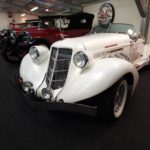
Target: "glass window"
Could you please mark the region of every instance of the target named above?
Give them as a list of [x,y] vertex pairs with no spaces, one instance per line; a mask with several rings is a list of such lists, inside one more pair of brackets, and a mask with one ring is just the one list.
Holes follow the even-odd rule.
[[133,25],[120,23],[114,23],[110,25],[109,28],[103,28],[100,26],[98,26],[94,27],[92,31],[90,32],[93,33],[127,33],[128,30],[131,29],[134,31],[135,31],[135,29]]

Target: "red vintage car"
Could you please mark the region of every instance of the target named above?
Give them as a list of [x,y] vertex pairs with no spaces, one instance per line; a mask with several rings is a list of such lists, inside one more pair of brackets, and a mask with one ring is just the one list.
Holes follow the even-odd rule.
[[16,32],[16,36],[17,35],[21,32],[22,32],[23,29],[26,25],[26,23],[17,23],[19,24],[14,23],[10,23],[9,28]]
[[[70,15],[65,15],[49,16],[39,17],[40,21],[37,26],[30,26],[30,24],[23,29],[24,31],[19,34],[16,38],[15,42],[11,43],[11,42],[8,43],[6,48],[5,51],[5,57],[8,61],[13,63],[20,62],[20,61],[26,53],[28,53],[29,48],[34,45],[39,45],[41,44],[46,46],[50,49],[51,44],[55,42],[64,38],[74,37],[78,37],[87,34],[91,29],[94,16],[93,14],[85,13],[81,12],[76,14]],[[29,21],[25,22],[28,23]],[[34,22],[34,20],[31,21]]]
[[20,35],[18,34],[25,30],[28,30],[29,28],[33,29],[31,28],[37,27],[40,21],[41,20],[35,20],[37,19],[33,20],[28,20],[24,23],[10,23],[9,28],[17,33],[16,34],[16,35]]
[[76,14],[75,14],[67,16],[61,15],[63,16],[57,15],[59,16],[50,16],[40,17],[41,22],[40,22],[38,27],[32,28],[28,28],[27,31],[35,38],[41,38],[49,40],[49,41],[52,45],[52,43],[63,38],[70,37],[76,37],[84,35],[89,32],[92,26],[94,15],[86,13],[78,13]]

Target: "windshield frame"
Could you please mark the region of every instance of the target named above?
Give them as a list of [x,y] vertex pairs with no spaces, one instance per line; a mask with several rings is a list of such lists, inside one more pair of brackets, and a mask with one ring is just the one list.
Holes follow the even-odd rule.
[[[114,23],[110,24],[111,25],[107,28],[103,28],[99,25],[94,27],[91,31],[91,33],[118,33],[127,34],[128,30],[131,29],[134,31],[135,31],[135,29],[134,25],[130,24],[122,23]],[[114,24],[115,26],[120,25],[120,27],[124,25],[125,27],[126,25],[126,29],[128,25],[130,27],[125,31],[117,30],[119,31],[115,30],[117,31],[111,30],[112,28],[113,26],[114,28]],[[98,30],[100,31],[97,31]]]

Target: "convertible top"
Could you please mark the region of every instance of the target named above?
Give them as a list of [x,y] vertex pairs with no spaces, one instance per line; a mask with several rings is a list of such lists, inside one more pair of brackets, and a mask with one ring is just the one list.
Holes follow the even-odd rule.
[[80,13],[77,13],[69,15],[61,15],[45,16],[39,17],[40,20],[44,20],[44,21],[52,19],[56,19],[63,18],[61,19],[65,18],[70,20],[70,22],[68,28],[71,29],[75,29],[73,28],[79,29],[88,28],[86,29],[91,29],[94,17],[94,15],[92,14],[87,13],[83,12],[78,12]]

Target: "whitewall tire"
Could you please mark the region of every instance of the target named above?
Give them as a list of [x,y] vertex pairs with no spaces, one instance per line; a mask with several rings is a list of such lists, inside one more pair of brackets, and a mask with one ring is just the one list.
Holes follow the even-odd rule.
[[118,82],[106,91],[100,95],[100,98],[98,104],[98,113],[105,119],[110,121],[117,120],[122,114],[123,113],[126,102],[128,95],[128,84],[126,79],[122,78],[118,81]]

